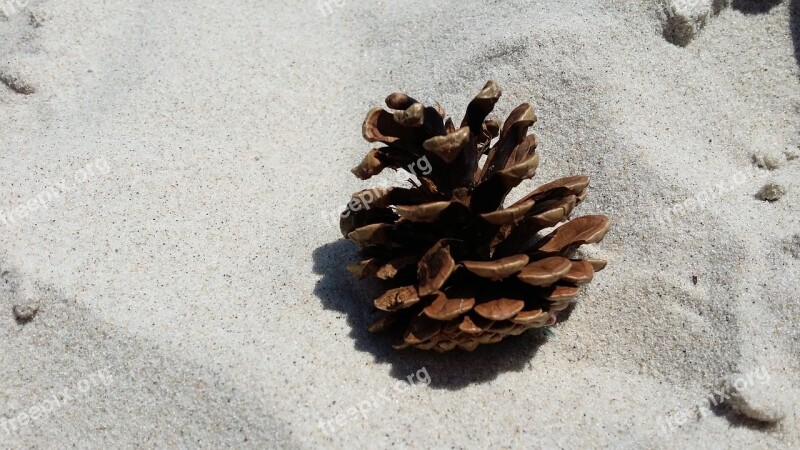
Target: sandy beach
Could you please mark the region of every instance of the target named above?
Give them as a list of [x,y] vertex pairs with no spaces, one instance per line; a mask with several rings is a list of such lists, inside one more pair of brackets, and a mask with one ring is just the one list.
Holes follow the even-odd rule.
[[[0,0],[0,448],[565,448],[800,448],[800,0],[579,0],[463,2],[329,0],[208,2]],[[344,267],[358,260],[357,247],[339,233],[339,215],[355,191],[404,181],[391,171],[363,182],[350,173],[371,146],[361,137],[363,117],[393,91],[404,91],[430,106],[437,100],[457,120],[488,79],[504,89],[494,114],[501,119],[520,103],[530,102],[536,110],[540,161],[536,177],[515,189],[506,202],[517,200],[539,184],[578,173],[591,177],[590,192],[575,213],[608,215],[614,225],[602,243],[584,246],[584,255],[609,261],[550,333],[531,331],[470,352],[396,351],[387,336],[367,332],[377,286],[351,277]]]

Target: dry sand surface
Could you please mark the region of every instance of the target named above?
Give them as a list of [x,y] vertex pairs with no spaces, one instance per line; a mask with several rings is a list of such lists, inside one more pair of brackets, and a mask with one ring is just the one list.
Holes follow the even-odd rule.
[[[800,88],[800,0],[770,1],[653,0],[443,1],[179,1],[0,0],[0,441],[0,448],[118,447],[443,448],[800,448]],[[349,173],[368,149],[360,128],[365,113],[395,89],[429,102],[437,100],[456,118],[488,78],[504,87],[497,116],[528,100],[537,109],[541,160],[536,183],[578,173],[592,176],[592,191],[576,213],[610,215],[614,227],[603,242],[584,251],[610,261],[549,338],[532,332],[471,352],[434,353],[392,350],[385,337],[365,332],[375,286],[350,279],[343,266],[356,260],[355,245],[340,238],[337,216],[353,191],[394,181],[392,175],[361,182]],[[680,47],[671,43],[677,25],[686,33]],[[527,183],[514,193],[517,198],[536,184]]]

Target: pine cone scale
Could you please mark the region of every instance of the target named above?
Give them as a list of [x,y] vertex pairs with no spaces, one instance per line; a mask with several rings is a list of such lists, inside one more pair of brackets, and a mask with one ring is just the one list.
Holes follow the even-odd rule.
[[461,265],[469,271],[481,277],[490,279],[494,281],[498,281],[506,278],[520,271],[528,263],[530,259],[527,255],[522,254],[489,261],[461,261]]
[[463,315],[472,309],[475,304],[475,298],[465,298],[450,299],[443,293],[439,292],[435,300],[427,307],[423,309],[423,313],[430,318],[441,321],[446,321],[453,320]]
[[474,135],[479,136],[485,123],[485,119],[492,111],[496,103],[501,96],[501,91],[498,85],[490,80],[469,104],[464,117],[461,123],[461,127],[468,127]]
[[440,241],[423,256],[418,265],[419,292],[421,296],[430,295],[439,290],[446,282],[456,268],[455,261],[451,255],[450,250],[446,243]]

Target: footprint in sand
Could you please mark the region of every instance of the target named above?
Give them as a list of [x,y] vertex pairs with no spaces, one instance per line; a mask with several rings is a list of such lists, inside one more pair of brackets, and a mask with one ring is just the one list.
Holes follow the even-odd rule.
[[720,14],[724,8],[730,7],[744,14],[762,14],[767,13],[784,0],[659,0],[662,6],[663,37],[670,43],[683,47],[687,46],[708,23],[714,17]]
[[[7,45],[0,49],[0,59],[4,64],[0,65],[0,83],[15,93],[23,95],[30,95],[37,91],[36,85],[30,79],[23,67],[19,66],[15,53],[21,48],[26,47],[33,35],[30,29],[41,28],[49,17],[46,12],[30,11],[26,13],[19,11],[11,16],[5,15],[4,21],[8,26],[0,35],[0,39],[4,40]],[[0,16],[3,16],[2,9],[0,9]]]
[[28,81],[8,67],[0,68],[0,82],[16,93],[24,95],[29,95],[36,92],[36,88]]

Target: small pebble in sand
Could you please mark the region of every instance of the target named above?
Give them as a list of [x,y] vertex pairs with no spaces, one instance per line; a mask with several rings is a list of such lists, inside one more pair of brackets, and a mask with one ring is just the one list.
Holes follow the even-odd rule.
[[800,151],[796,150],[786,150],[785,152],[784,150],[784,155],[787,161],[791,161],[800,157]]
[[24,305],[14,305],[12,309],[15,318],[18,322],[22,323],[26,323],[31,321],[35,316],[38,312],[38,306]]
[[787,191],[786,188],[776,183],[771,182],[766,184],[761,188],[757,194],[757,198],[767,201],[772,202],[776,201],[786,194]]
[[746,375],[738,374],[732,374],[726,381],[726,386],[729,390],[729,397],[726,402],[734,412],[754,420],[769,423],[775,423],[780,421],[785,417],[788,406],[781,391],[767,381],[748,383]]
[[785,158],[784,154],[775,152],[757,152],[752,155],[753,162],[757,167],[769,170],[774,170],[780,167],[784,163]]
[[729,6],[729,0],[661,0],[664,9],[663,14],[663,35],[666,40],[678,46],[685,47],[694,39],[701,29],[705,27],[711,18],[719,14],[723,8]]

